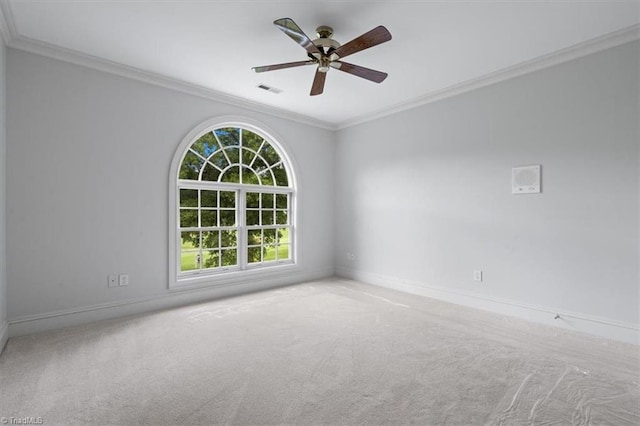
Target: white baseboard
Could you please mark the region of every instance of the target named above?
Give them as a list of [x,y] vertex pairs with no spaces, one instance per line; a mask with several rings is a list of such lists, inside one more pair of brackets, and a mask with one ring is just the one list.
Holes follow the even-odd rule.
[[0,355],[2,355],[2,351],[4,351],[4,347],[7,346],[7,342],[9,339],[9,324],[7,321],[4,321],[0,322]]
[[233,296],[330,277],[334,275],[334,268],[324,268],[316,270],[290,274],[286,276],[280,276],[243,283],[236,283],[227,285],[170,292],[155,296],[80,307],[71,309],[8,319],[8,337],[15,337],[103,320],[133,315],[186,305],[220,298]]
[[339,267],[336,271],[336,275],[366,283],[401,291],[487,311],[503,315],[511,316],[547,325],[559,327],[610,339],[638,345],[640,341],[640,325],[622,322],[614,320],[566,311],[558,311],[557,309],[520,303],[514,301],[486,296],[460,290],[431,286],[417,281],[407,280]]
[[1,321],[0,324],[0,355],[1,355],[7,343],[9,335],[8,322],[6,321]]

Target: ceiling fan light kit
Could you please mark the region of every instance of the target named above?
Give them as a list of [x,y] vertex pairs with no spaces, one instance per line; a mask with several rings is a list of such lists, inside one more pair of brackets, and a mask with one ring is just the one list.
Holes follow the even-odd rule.
[[307,65],[317,65],[316,71],[310,95],[314,96],[323,93],[326,75],[330,67],[368,80],[379,84],[387,77],[387,73],[344,62],[340,60],[347,56],[391,40],[391,33],[383,26],[379,26],[343,45],[333,39],[333,28],[326,26],[321,26],[316,29],[317,39],[311,40],[292,19],[288,18],[274,20],[274,25],[286,34],[307,51],[308,60],[263,66],[253,67],[252,70],[257,73]]

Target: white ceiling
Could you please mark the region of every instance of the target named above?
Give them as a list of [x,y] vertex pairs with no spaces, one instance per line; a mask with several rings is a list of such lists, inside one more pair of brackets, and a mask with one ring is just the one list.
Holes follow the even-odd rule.
[[[452,87],[466,84],[527,61],[625,29],[638,30],[640,1],[487,0],[459,1],[270,1],[263,0],[201,1],[8,0],[4,9],[14,47],[33,45],[59,47],[174,79],[259,104],[309,117],[334,128],[413,103]],[[378,25],[387,26],[393,40],[349,57],[348,62],[387,72],[389,76],[382,84],[376,84],[336,70],[328,73],[324,95],[309,97],[315,67],[303,67],[256,74],[251,71],[251,66],[306,60],[306,52],[272,24],[276,18],[290,17],[313,39],[317,25],[328,25],[334,27],[334,38],[343,44]],[[261,83],[281,89],[283,93],[275,94],[256,88]]]

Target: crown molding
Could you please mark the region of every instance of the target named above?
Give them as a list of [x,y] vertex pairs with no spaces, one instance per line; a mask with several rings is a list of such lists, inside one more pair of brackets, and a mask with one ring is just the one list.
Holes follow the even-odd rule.
[[194,84],[148,71],[111,61],[37,40],[32,39],[18,35],[10,38],[9,47],[92,69],[162,87],[172,90],[264,114],[297,122],[315,127],[331,130],[335,130],[335,125],[303,115],[276,108],[210,89]]
[[557,65],[631,42],[640,40],[640,24],[631,26],[551,53],[482,76],[478,78],[469,80],[413,99],[382,110],[341,122],[336,126],[336,130],[341,130],[391,115],[462,94],[477,89]]

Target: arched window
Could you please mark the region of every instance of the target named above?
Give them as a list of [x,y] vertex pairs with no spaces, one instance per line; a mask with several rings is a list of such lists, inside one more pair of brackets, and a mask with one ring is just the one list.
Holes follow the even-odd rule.
[[294,263],[295,230],[293,224],[295,192],[291,167],[283,150],[271,137],[256,127],[243,124],[226,123],[207,128],[184,141],[176,154],[172,171],[175,186],[173,198],[175,213],[172,257],[175,264],[172,270],[176,283],[227,273]]

